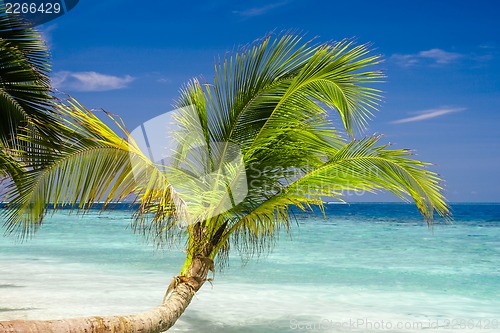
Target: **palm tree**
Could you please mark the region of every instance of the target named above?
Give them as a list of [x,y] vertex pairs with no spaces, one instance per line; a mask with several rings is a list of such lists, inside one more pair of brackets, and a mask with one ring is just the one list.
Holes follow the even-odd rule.
[[[280,230],[293,227],[293,209],[306,210],[322,206],[325,197],[342,200],[343,191],[375,191],[386,189],[401,198],[413,200],[428,223],[432,223],[434,213],[448,216],[448,208],[441,193],[440,178],[426,167],[430,164],[413,159],[410,152],[381,144],[378,135],[355,139],[353,135],[365,127],[380,98],[379,93],[372,85],[383,78],[381,72],[371,69],[382,61],[379,56],[370,55],[368,46],[345,41],[320,44],[302,41],[302,37],[287,35],[261,39],[217,64],[214,82],[206,85],[194,79],[182,89],[177,106],[183,111],[177,115],[176,148],[167,166],[156,163],[144,154],[130,133],[119,123],[123,138],[73,99],[59,104],[57,114],[64,124],[67,144],[59,150],[42,150],[40,159],[52,161],[44,168],[32,168],[24,174],[19,191],[11,193],[12,201],[6,217],[7,231],[26,235],[36,230],[51,202],[55,206],[68,205],[82,211],[90,210],[93,202],[104,201],[107,205],[134,192],[139,206],[135,216],[134,228],[159,244],[185,241],[187,256],[183,267],[168,288],[163,303],[157,308],[138,315],[82,318],[53,321],[22,321],[0,322],[0,328],[7,330],[113,332],[161,332],[172,326],[214,269],[214,261],[224,263],[231,248],[250,253],[258,253],[266,250]],[[327,110],[338,112],[343,134],[335,127]],[[236,199],[240,186],[244,187],[245,197]],[[244,163],[244,178],[241,173],[239,159]],[[208,181],[199,175],[216,175]],[[178,187],[180,176],[187,185]],[[206,214],[200,213],[199,207],[206,207]],[[33,145],[41,143],[32,138]]]
[[57,132],[53,127],[56,122],[50,111],[52,101],[49,74],[50,66],[48,49],[39,33],[13,16],[6,14],[3,1],[0,5],[0,115],[2,119],[0,123],[0,181],[6,177],[14,180],[22,171],[22,159],[19,155],[21,151],[30,150],[20,138],[28,133],[45,138],[47,142],[57,142]]

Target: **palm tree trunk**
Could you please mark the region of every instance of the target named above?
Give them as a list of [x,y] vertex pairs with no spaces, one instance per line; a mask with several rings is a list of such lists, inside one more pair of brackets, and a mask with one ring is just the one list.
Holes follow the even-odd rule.
[[44,333],[83,333],[133,333],[137,332],[144,333],[155,333],[165,331],[172,327],[190,303],[195,294],[205,282],[208,272],[213,267],[213,263],[203,258],[194,258],[190,268],[189,276],[179,276],[175,278],[167,292],[171,295],[158,307],[142,313],[124,316],[115,316],[74,318],[58,320],[17,320],[0,322],[0,333],[19,333],[23,332]]
[[147,312],[125,316],[116,316],[76,318],[57,320],[19,320],[0,322],[0,332],[14,332],[19,333],[23,332],[58,333],[69,332],[73,333],[88,332],[131,332],[161,332],[166,330],[173,326],[176,321],[184,311],[189,304],[195,292],[188,284],[180,284],[174,290],[165,303],[158,307]]

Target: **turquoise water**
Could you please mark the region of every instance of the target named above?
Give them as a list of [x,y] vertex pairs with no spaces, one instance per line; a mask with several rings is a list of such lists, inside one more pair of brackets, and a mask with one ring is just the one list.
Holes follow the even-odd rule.
[[[188,309],[171,331],[184,332],[384,332],[500,332],[500,204],[453,204],[454,225],[438,224],[429,230],[413,206],[405,204],[352,204],[348,205],[328,205],[326,219],[319,215],[297,215],[298,224],[290,237],[282,235],[271,254],[250,260],[244,265],[236,252],[232,254],[229,269],[216,273],[213,285],[205,284]],[[177,274],[183,262],[182,248],[156,251],[139,236],[133,234],[129,227],[130,211],[114,211],[104,214],[92,213],[83,217],[60,212],[49,218],[34,239],[21,244],[12,238],[0,238],[0,320],[17,319],[52,319],[70,316],[124,314],[146,310],[159,304],[171,278]]]

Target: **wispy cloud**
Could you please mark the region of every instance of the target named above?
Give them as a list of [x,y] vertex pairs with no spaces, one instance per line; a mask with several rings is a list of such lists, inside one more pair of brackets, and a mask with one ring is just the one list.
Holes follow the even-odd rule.
[[286,4],[288,2],[286,1],[281,1],[283,2],[272,3],[264,6],[258,7],[254,7],[249,9],[243,10],[233,10],[232,14],[236,14],[240,16],[247,17],[251,17],[263,15],[274,9],[282,6]]
[[458,53],[450,52],[445,51],[441,49],[434,48],[429,50],[421,51],[415,54],[395,54],[391,56],[391,59],[395,61],[399,65],[403,67],[410,67],[419,64],[423,63],[427,63],[433,65],[446,65],[454,62],[459,59],[464,57],[464,55]]
[[94,72],[79,72],[61,71],[56,73],[52,77],[52,83],[54,87],[62,90],[79,91],[89,92],[92,91],[104,91],[122,89],[127,87],[134,79],[131,75],[126,75],[121,77]]
[[52,42],[52,35],[53,31],[55,31],[57,27],[57,24],[53,24],[49,25],[43,25],[42,27],[38,27],[38,30],[49,49],[54,49],[54,46]]
[[163,84],[168,84],[172,83],[172,80],[168,78],[162,77],[156,80],[156,82]]
[[497,49],[497,43],[493,42],[486,42],[481,44],[480,43],[479,48],[484,49]]
[[485,42],[487,43],[480,44],[478,47],[478,51],[474,53],[471,55],[471,59],[478,63],[479,64],[484,64],[493,60],[498,57],[499,52],[499,49],[496,43],[492,42]]
[[434,61],[438,64],[447,64],[453,62],[458,59],[463,57],[463,55],[457,53],[449,52],[439,49],[429,49],[431,50],[423,51],[419,52],[418,56],[422,57],[420,58],[425,58],[430,59]]
[[391,122],[393,124],[398,124],[414,122],[423,121],[443,116],[449,114],[459,112],[466,110],[465,108],[459,108],[441,107],[443,108],[438,108],[414,112],[418,115],[406,118],[405,118]]

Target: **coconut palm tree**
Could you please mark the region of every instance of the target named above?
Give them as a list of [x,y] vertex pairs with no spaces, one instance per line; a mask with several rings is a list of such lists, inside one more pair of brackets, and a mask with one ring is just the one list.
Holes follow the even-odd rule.
[[[8,231],[26,235],[36,230],[48,209],[46,204],[67,205],[85,212],[98,200],[109,204],[134,192],[139,207],[135,215],[134,228],[158,243],[185,242],[186,260],[178,276],[173,279],[160,306],[145,313],[128,316],[93,317],[51,321],[22,321],[0,322],[0,329],[11,331],[161,332],[172,326],[214,269],[214,261],[224,263],[231,249],[249,253],[265,252],[279,232],[293,227],[294,210],[309,210],[323,205],[325,198],[342,199],[345,191],[376,191],[385,189],[404,199],[413,200],[428,223],[432,223],[434,213],[448,216],[448,208],[441,193],[440,178],[426,167],[430,164],[413,159],[410,151],[381,144],[379,136],[354,137],[365,127],[380,99],[378,90],[371,86],[384,76],[374,69],[382,58],[370,54],[368,46],[345,41],[320,44],[302,41],[302,37],[286,34],[257,41],[217,64],[214,81],[207,84],[194,79],[182,89],[177,105],[181,111],[176,116],[175,147],[167,164],[155,162],[141,150],[139,141],[117,121],[123,134],[118,134],[73,99],[59,104],[56,112],[64,125],[67,144],[57,150],[41,150],[40,159],[51,161],[47,166],[29,169],[24,175],[18,191],[11,193],[11,207],[5,217]],[[334,122],[329,110],[338,115],[339,123]],[[33,144],[42,144],[35,138],[31,138]]]

